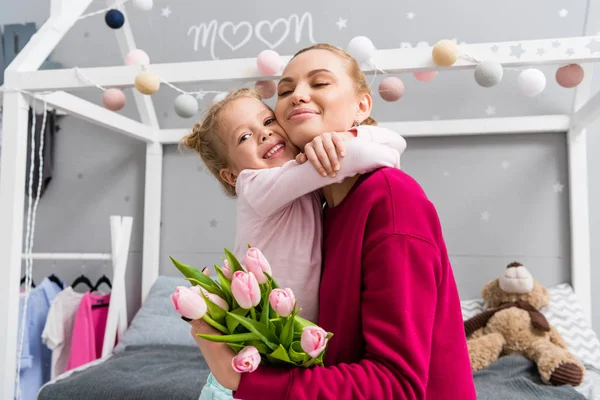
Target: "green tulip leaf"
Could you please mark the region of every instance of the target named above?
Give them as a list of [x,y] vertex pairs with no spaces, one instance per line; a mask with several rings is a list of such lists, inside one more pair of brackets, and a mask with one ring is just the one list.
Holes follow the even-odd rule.
[[244,271],[240,263],[234,255],[226,248],[224,249],[229,266],[231,270],[232,276],[235,272],[240,271]]
[[251,340],[246,342],[247,347],[248,346],[252,346],[256,347],[259,352],[260,353],[264,355],[271,353],[271,351],[262,341],[258,340]]
[[230,332],[234,332],[238,325],[239,325],[239,321],[233,318],[228,314],[232,313],[244,317],[248,312],[250,310],[241,308],[236,308],[231,311],[227,314],[225,318],[227,327]]
[[225,323],[225,319],[228,312],[224,310],[212,301],[201,291],[201,294],[205,301],[207,305],[208,311],[212,319],[220,324]]
[[271,350],[275,350],[279,344],[277,336],[266,326],[255,320],[237,315],[234,313],[230,312],[229,316],[239,321],[239,323],[245,327],[251,332],[256,334]]
[[208,286],[214,287],[216,289],[220,289],[216,282],[208,276],[203,273],[197,269],[183,263],[179,261],[172,257],[170,257],[171,260],[176,267],[186,278],[190,278],[194,279],[199,282],[201,282]]
[[244,344],[234,343],[227,343],[227,345],[231,348],[237,353],[238,353],[246,347]]
[[197,334],[197,336],[214,342],[237,343],[243,343],[250,340],[257,340],[258,336],[251,332],[241,334],[221,335]]
[[294,330],[293,332],[294,317],[293,313],[284,319],[286,320],[283,326],[283,328],[279,337],[282,345],[286,348],[290,346],[293,340],[293,336]]
[[[233,297],[231,290],[231,285],[230,281],[226,278],[222,271],[222,270],[219,266],[215,264],[214,267],[216,271],[219,278],[221,284],[221,288],[224,293],[226,297],[225,300],[226,300],[228,304],[232,305],[232,303],[235,303],[235,299]],[[235,305],[231,308],[237,308],[237,304],[233,304]]]
[[287,352],[284,347],[280,344],[273,352],[267,355],[267,358],[272,362],[277,363],[281,363],[281,362],[295,365],[295,363],[289,357]]
[[304,351],[301,347],[301,345],[299,341],[295,341],[290,345],[288,354],[289,354],[290,359],[296,363],[303,364],[309,360],[310,356],[306,353]]

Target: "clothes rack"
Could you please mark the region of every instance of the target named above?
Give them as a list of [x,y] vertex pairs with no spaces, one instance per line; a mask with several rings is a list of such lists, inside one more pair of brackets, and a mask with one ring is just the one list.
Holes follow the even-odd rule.
[[125,277],[129,251],[133,218],[128,216],[110,216],[111,249],[111,253],[40,253],[22,254],[23,259],[29,258],[37,260],[105,260],[112,261],[113,271],[111,297],[102,351],[102,358],[111,354],[114,348],[116,339],[122,337],[127,327],[127,311]]

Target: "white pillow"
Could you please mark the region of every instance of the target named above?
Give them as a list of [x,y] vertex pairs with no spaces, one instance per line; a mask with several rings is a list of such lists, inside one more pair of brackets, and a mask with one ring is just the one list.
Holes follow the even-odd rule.
[[[564,283],[548,288],[551,300],[548,306],[540,310],[561,335],[565,341],[571,353],[579,359],[585,366],[600,369],[600,340],[589,324],[583,317],[582,309],[570,285],[566,283]],[[463,319],[466,320],[484,311],[487,307],[482,298],[469,300],[461,301]]]

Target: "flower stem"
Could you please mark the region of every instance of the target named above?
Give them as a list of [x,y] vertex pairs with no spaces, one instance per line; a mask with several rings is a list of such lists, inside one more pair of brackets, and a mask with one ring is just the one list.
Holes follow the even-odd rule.
[[250,309],[251,313],[252,319],[256,321],[257,320],[256,315],[255,308],[253,307]]
[[206,314],[203,317],[204,321],[205,321],[210,325],[221,332],[225,334],[229,334],[227,328],[215,321]]

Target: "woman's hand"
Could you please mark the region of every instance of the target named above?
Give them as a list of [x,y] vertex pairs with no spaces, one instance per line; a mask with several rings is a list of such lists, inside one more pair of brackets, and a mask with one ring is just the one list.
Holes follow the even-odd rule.
[[299,164],[309,161],[322,176],[326,176],[335,177],[340,167],[339,158],[345,156],[345,152],[344,139],[356,137],[350,132],[327,132],[316,137],[309,143],[305,147],[304,152],[297,155],[296,160]]
[[232,364],[232,360],[236,353],[225,343],[214,342],[198,337],[197,334],[201,334],[220,335],[221,333],[209,325],[203,320],[199,319],[190,322],[191,326],[191,333],[202,353],[214,377],[221,385],[230,390],[236,391],[238,388],[241,377],[241,374],[233,370]]

